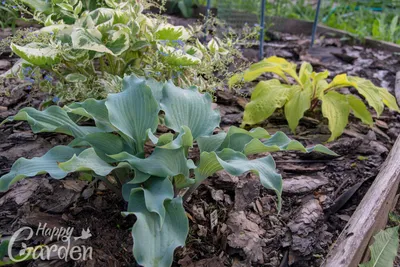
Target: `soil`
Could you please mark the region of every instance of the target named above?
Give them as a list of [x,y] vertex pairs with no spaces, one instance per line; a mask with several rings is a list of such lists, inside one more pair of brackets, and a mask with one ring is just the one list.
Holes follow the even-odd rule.
[[[376,176],[387,155],[400,132],[400,115],[385,109],[384,113],[377,119],[374,127],[370,128],[352,117],[343,135],[335,141],[326,145],[341,156],[334,158],[314,153],[306,154],[291,152],[273,153],[279,171],[284,179],[282,212],[277,212],[275,195],[261,186],[257,177],[251,174],[235,177],[223,172],[217,173],[198,188],[185,205],[190,222],[190,231],[185,247],[176,250],[173,266],[188,266],[192,267],[209,266],[320,266],[330,247],[344,227]],[[82,230],[89,228],[92,235],[85,244],[93,247],[93,259],[88,261],[36,260],[14,266],[136,266],[132,253],[132,241],[130,229],[135,220],[134,216],[124,217],[120,214],[127,204],[100,182],[88,182],[71,176],[63,180],[50,180],[44,175],[21,181],[6,193],[0,193],[0,232],[3,237],[12,235],[15,231],[24,226],[38,227],[39,223],[47,223],[49,227],[74,227],[74,236],[79,236]],[[370,79],[377,85],[388,88],[394,94],[396,71],[400,70],[400,55],[349,44],[334,38],[320,39],[313,50],[309,50],[309,37],[284,34],[271,34],[266,46],[265,57],[276,55],[298,63],[304,60],[311,62],[316,70],[328,69],[332,75],[345,73]],[[50,147],[70,141],[68,136],[48,134],[33,134],[27,124],[22,122],[3,125],[0,129],[0,176],[8,171],[14,161],[20,157],[30,158],[43,155]],[[309,113],[301,121],[295,136],[290,132],[283,116],[279,112],[261,125],[271,133],[282,131],[306,145],[310,145],[326,141],[329,136],[326,120]],[[0,84],[0,121],[16,113],[18,109],[28,105],[39,108],[46,95],[28,88],[23,82],[15,79],[7,79]],[[253,85],[247,85],[240,93],[223,90],[216,92],[216,102],[222,114],[221,129],[240,124],[244,106],[249,100],[248,95]],[[257,49],[245,48],[242,54],[251,61],[256,61]],[[27,245],[55,242],[37,238]],[[10,60],[7,56],[0,60]]]

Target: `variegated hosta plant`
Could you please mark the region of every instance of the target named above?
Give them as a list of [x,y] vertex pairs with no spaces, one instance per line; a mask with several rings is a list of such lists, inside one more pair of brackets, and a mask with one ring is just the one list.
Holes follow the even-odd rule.
[[[20,158],[13,165],[10,172],[0,177],[0,190],[4,191],[21,179],[47,173],[53,178],[61,179],[73,172],[88,172],[112,187],[121,190],[123,198],[128,202],[128,209],[124,214],[134,213],[138,219],[132,229],[134,241],[133,253],[138,263],[145,266],[171,266],[174,248],[184,245],[188,232],[188,219],[183,208],[180,190],[188,188],[191,193],[201,182],[218,171],[224,170],[233,175],[240,175],[249,171],[258,175],[263,186],[275,192],[278,198],[278,207],[280,207],[282,188],[281,175],[277,173],[272,155],[265,156],[265,152],[292,150],[307,152],[315,151],[335,155],[332,151],[321,145],[308,148],[279,132],[271,136],[262,127],[248,131],[233,126],[226,132],[213,133],[219,127],[220,117],[219,112],[212,109],[211,95],[199,93],[196,87],[184,89],[175,86],[172,82],[160,83],[154,80],[147,80],[133,76],[124,77],[122,93],[109,94],[105,100],[89,99],[80,103],[73,103],[64,107],[52,106],[43,111],[27,107],[5,121],[27,121],[35,133],[54,132],[70,135],[75,138],[70,144],[57,146],[49,150],[45,155],[31,159]],[[195,144],[199,148],[198,162],[195,163],[187,157]],[[172,131],[159,135],[156,130],[161,120]],[[94,121],[95,126],[82,126],[78,124],[81,119]],[[250,159],[246,156],[263,153],[262,157]]]
[[230,80],[230,87],[241,81],[249,82],[254,80],[264,73],[269,72],[277,75],[285,82],[283,83],[277,79],[273,79],[259,82],[252,93],[250,102],[246,105],[243,120],[243,125],[247,124],[252,125],[262,122],[273,114],[276,109],[284,107],[284,113],[289,125],[290,129],[294,132],[304,114],[308,110],[313,110],[321,102],[323,116],[327,118],[329,122],[329,128],[331,135],[328,141],[331,141],[341,135],[348,122],[348,117],[351,112],[364,123],[373,126],[373,120],[371,115],[363,101],[355,95],[338,93],[337,90],[346,87],[353,87],[364,97],[367,102],[376,112],[378,116],[382,113],[385,105],[390,109],[395,111],[400,112],[399,108],[394,97],[389,93],[387,89],[376,86],[370,81],[359,77],[349,76],[342,74],[335,76],[329,84],[326,79],[330,76],[328,71],[318,73],[314,72],[312,67],[308,62],[303,62],[298,73],[296,71],[296,64],[288,62],[285,59],[273,56],[252,65],[244,73],[234,75]]
[[213,74],[222,69],[232,62],[233,58],[230,53],[235,50],[232,42],[223,42],[216,37],[204,46],[195,36],[199,29],[191,27],[174,26],[166,22],[166,18],[142,13],[144,9],[143,1],[130,0],[126,1],[106,0],[107,7],[98,8],[92,11],[82,13],[74,24],[69,25],[62,22],[47,21],[41,31],[53,34],[50,42],[40,43],[32,43],[22,46],[15,44],[11,44],[12,51],[24,60],[18,76],[35,83],[40,75],[36,75],[35,69],[44,70],[51,74],[51,81],[38,82],[43,89],[55,95],[66,102],[73,100],[81,100],[90,97],[99,97],[104,98],[109,92],[116,92],[120,91],[122,76],[132,74],[153,78],[159,81],[165,81],[170,79],[181,86],[197,85],[200,90],[213,89],[221,81]]

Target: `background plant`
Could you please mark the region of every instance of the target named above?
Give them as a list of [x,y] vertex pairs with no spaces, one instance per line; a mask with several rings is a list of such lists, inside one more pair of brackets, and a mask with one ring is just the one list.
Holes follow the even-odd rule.
[[[31,159],[20,158],[13,165],[9,173],[0,177],[0,190],[4,191],[21,179],[47,173],[53,178],[62,179],[72,172],[86,172],[103,181],[112,188],[128,202],[128,209],[124,214],[135,214],[137,220],[132,229],[134,241],[133,253],[138,263],[145,266],[171,266],[174,248],[184,245],[188,232],[188,221],[179,195],[181,190],[189,187],[189,194],[203,181],[217,171],[224,170],[233,175],[240,175],[249,171],[258,175],[263,186],[275,192],[278,197],[278,209],[281,205],[282,182],[281,175],[276,172],[274,160],[271,155],[249,160],[247,156],[265,152],[285,150],[297,150],[305,152],[317,151],[333,155],[336,154],[320,144],[309,148],[279,132],[271,136],[262,127],[247,131],[233,126],[226,132],[212,133],[219,126],[220,114],[212,108],[210,94],[202,94],[194,87],[183,89],[177,87],[171,82],[163,83],[130,76],[123,79],[123,92],[108,95],[105,100],[88,99],[84,102],[74,103],[64,107],[52,106],[41,112],[30,107],[20,110],[14,117],[10,117],[5,121],[28,121],[34,133],[55,132],[70,135],[75,138],[68,146],[60,145],[49,150],[44,156]],[[161,113],[166,126],[175,133],[156,134]],[[188,156],[196,143],[201,154],[195,156],[200,160],[195,164]],[[82,126],[77,123],[83,120],[94,120],[95,126]],[[149,151],[145,149],[145,143],[154,147]]]
[[53,25],[42,28],[40,32],[52,35],[51,40],[46,42],[34,42],[23,46],[12,43],[11,47],[13,51],[24,60],[20,65],[18,75],[23,76],[32,69],[46,70],[48,80],[40,79],[42,88],[64,100],[84,99],[88,97],[104,97],[110,92],[118,92],[121,87],[121,78],[132,73],[147,77],[151,77],[161,81],[171,79],[180,86],[197,85],[201,91],[207,90],[211,91],[221,86],[223,77],[229,72],[228,67],[240,53],[235,46],[239,39],[224,37],[211,39],[207,44],[203,45],[196,36],[203,31],[201,27],[192,27],[174,26],[167,23],[164,17],[153,15],[143,14],[144,6],[139,2],[133,1],[117,3],[109,0],[106,8],[99,8],[89,12],[84,12],[74,24],[66,24],[62,21],[58,21]]
[[377,116],[382,113],[385,105],[389,108],[398,112],[400,111],[395,98],[384,88],[375,86],[371,81],[359,77],[349,76],[342,74],[335,76],[329,84],[326,79],[330,76],[328,71],[320,72],[314,72],[312,67],[308,62],[303,62],[298,73],[296,64],[288,62],[285,59],[273,56],[252,65],[244,73],[234,75],[230,80],[231,86],[241,81],[248,82],[254,80],[264,73],[269,72],[277,75],[285,82],[283,83],[278,79],[274,79],[259,82],[252,93],[250,102],[246,105],[242,125],[248,124],[253,125],[261,122],[272,115],[276,109],[284,107],[284,113],[289,125],[290,129],[294,132],[304,114],[308,110],[313,111],[321,102],[322,114],[329,120],[329,128],[331,135],[328,141],[332,141],[337,137],[341,135],[348,122],[348,118],[350,111],[365,124],[373,126],[373,120],[371,115],[363,101],[354,95],[348,94],[342,94],[336,91],[342,88],[347,87],[353,87],[364,97],[367,102],[376,112]]

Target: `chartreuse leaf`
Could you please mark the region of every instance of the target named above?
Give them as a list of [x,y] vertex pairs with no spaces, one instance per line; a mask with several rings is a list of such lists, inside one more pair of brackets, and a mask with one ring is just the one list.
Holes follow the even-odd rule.
[[399,106],[397,104],[396,99],[393,95],[389,93],[387,89],[379,87],[376,87],[378,90],[384,104],[390,109],[395,111],[400,112]]
[[199,93],[196,88],[181,89],[175,86],[171,81],[165,84],[163,92],[163,98],[161,101],[161,108],[165,113],[165,125],[177,132],[181,131],[181,126],[184,125],[190,129],[194,139],[196,139],[200,136],[206,136],[211,134],[215,128],[219,126],[220,118],[219,112],[213,110],[211,105],[212,103],[211,97],[208,93],[204,94]]
[[356,117],[362,120],[362,122],[371,126],[373,126],[373,120],[371,115],[363,101],[353,95],[346,95],[348,103],[355,117]]
[[310,109],[312,92],[309,90],[303,90],[297,87],[292,87],[289,94],[289,98],[285,105],[284,110],[285,116],[291,130],[294,132],[300,120],[304,116],[304,112]]
[[350,107],[345,95],[340,94],[334,91],[331,91],[321,97],[322,103],[322,110],[323,116],[327,118],[329,122],[328,126],[331,133],[331,135],[327,142],[334,140],[337,137],[341,135],[348,122],[348,118],[350,110]]
[[281,84],[279,80],[274,79],[272,80],[259,82],[252,93],[251,100],[246,106],[244,113],[243,121],[242,125],[248,124],[251,125],[262,122],[267,118],[272,115],[277,108],[281,108],[285,105],[290,88],[291,87],[287,85]]
[[359,264],[360,267],[386,267],[393,266],[394,261],[397,255],[399,244],[399,233],[398,235],[399,226],[389,228],[382,230],[374,236],[374,243],[370,246],[371,254],[371,258],[369,262],[363,264]]
[[60,162],[64,162],[70,159],[77,153],[81,152],[83,149],[68,147],[70,146],[56,146],[48,151],[46,154],[41,157],[35,157],[31,159],[20,158],[16,161],[11,168],[10,172],[0,177],[0,191],[4,191],[8,190],[10,186],[26,177],[31,177],[35,176],[39,174],[43,174],[48,173],[52,177],[57,179],[61,179],[65,177],[69,173],[59,168],[58,163]]
[[57,106],[52,106],[43,111],[39,111],[35,109],[29,107],[21,109],[16,115],[8,118],[4,121],[2,123],[9,121],[27,121],[30,125],[34,133],[47,132],[54,132],[67,134],[76,137],[82,137],[88,134],[96,132],[101,132],[100,128],[89,126],[80,126],[75,123],[68,115],[66,111],[61,108]]
[[195,169],[196,183],[199,183],[209,176],[220,170],[224,170],[233,175],[238,176],[246,172],[251,171],[259,176],[263,186],[276,192],[278,199],[278,208],[280,209],[281,204],[282,182],[281,175],[276,172],[275,163],[271,155],[261,158],[250,160],[242,153],[226,148],[219,152],[202,152],[200,156],[200,161],[199,166]]
[[339,88],[348,87],[355,87],[356,85],[356,83],[350,79],[352,78],[350,77],[349,77],[345,74],[341,74],[336,76],[335,76],[325,89],[326,90],[331,90]]
[[161,226],[159,216],[157,213],[149,211],[146,206],[145,195],[142,190],[133,191],[130,198],[130,202],[135,203],[130,211],[136,215],[137,220],[132,229],[132,233],[134,241],[133,253],[138,264],[143,266],[162,267],[172,266],[173,254],[175,249],[180,246],[184,246],[189,229],[189,225],[181,198],[168,199],[164,201],[165,214],[165,218]]
[[13,52],[23,59],[30,63],[34,65],[41,66],[51,66],[60,62],[61,59],[59,50],[55,48],[45,44],[34,43],[30,43],[25,46],[20,46],[15,44],[11,44],[11,48]]
[[358,77],[348,77],[348,80],[352,82],[355,85],[353,85],[362,96],[364,96],[369,105],[374,108],[378,116],[383,112],[384,106],[380,92],[380,91],[371,81]]
[[158,119],[159,105],[155,99],[149,86],[144,81],[138,82],[136,76],[126,76],[123,81],[123,91],[116,94],[109,94],[105,103],[108,110],[110,121],[114,127],[133,140],[136,144],[136,152],[142,152],[144,148],[144,143],[147,136],[147,130],[150,129],[153,133],[156,129],[158,124]]
[[306,62],[303,62],[300,68],[299,75],[299,79],[302,85],[303,85],[310,81],[310,77],[313,71],[313,69],[310,63]]

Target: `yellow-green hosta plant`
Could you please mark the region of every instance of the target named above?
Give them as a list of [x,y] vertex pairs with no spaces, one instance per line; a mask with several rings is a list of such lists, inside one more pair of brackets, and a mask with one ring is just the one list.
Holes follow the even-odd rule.
[[250,102],[246,105],[243,120],[243,125],[253,125],[262,122],[273,114],[276,109],[283,108],[285,116],[288,122],[290,129],[294,132],[304,114],[308,110],[312,110],[321,103],[322,115],[328,119],[331,136],[328,141],[331,141],[341,135],[348,122],[348,117],[351,112],[364,123],[373,126],[372,116],[361,99],[354,95],[341,93],[337,90],[346,87],[353,87],[364,97],[366,101],[376,112],[378,116],[382,113],[385,105],[390,109],[399,112],[399,108],[394,97],[384,88],[376,86],[370,81],[366,79],[342,74],[333,77],[332,81],[328,83],[329,71],[316,73],[308,62],[303,62],[298,73],[296,64],[289,62],[282,58],[272,56],[252,65],[243,73],[234,75],[230,80],[230,87],[241,81],[248,82],[254,80],[264,73],[269,72],[278,75],[281,79],[273,79],[259,82],[252,93]]
[[[67,24],[60,20],[55,23],[47,20],[39,33],[49,33],[53,37],[47,42],[35,42],[24,45],[11,44],[11,50],[22,59],[21,67],[17,73],[22,78],[34,84],[40,85],[43,90],[57,96],[65,102],[85,99],[89,97],[99,97],[104,98],[109,92],[118,92],[121,87],[121,81],[124,75],[135,74],[141,76],[154,78],[159,81],[165,81],[170,79],[181,86],[197,85],[201,91],[215,89],[222,80],[215,76],[215,72],[223,72],[234,59],[231,53],[236,53],[233,42],[214,38],[204,45],[196,38],[197,28],[191,27],[175,26],[167,23],[166,18],[143,13],[146,1],[126,0],[127,1],[106,0],[107,6],[81,13],[73,24]],[[40,71],[47,73],[48,79],[42,80]]]
[[[171,82],[162,83],[133,76],[126,76],[123,81],[123,87],[120,93],[111,94],[104,100],[89,99],[63,107],[53,106],[41,111],[29,107],[21,110],[14,116],[8,118],[5,122],[26,121],[30,124],[34,133],[53,132],[69,135],[75,138],[69,145],[59,145],[51,149],[43,156],[30,159],[20,158],[13,165],[8,173],[0,177],[0,191],[5,191],[23,178],[48,173],[52,178],[61,179],[73,172],[86,172],[103,181],[122,195],[128,203],[128,209],[124,214],[132,213],[138,218],[132,229],[134,242],[133,253],[137,262],[144,266],[171,266],[175,248],[184,245],[188,232],[188,219],[185,213],[180,192],[188,187],[190,194],[203,180],[222,169],[235,176],[250,171],[258,175],[263,186],[275,192],[278,198],[278,209],[281,205],[282,181],[281,175],[277,173],[272,156],[265,153],[283,150],[296,150],[306,152],[317,151],[328,154],[335,155],[332,151],[321,145],[307,148],[297,141],[290,139],[281,131],[272,135],[260,127],[249,131],[232,126],[228,131],[214,134],[214,130],[219,127],[220,115],[218,111],[212,109],[211,97],[208,93],[202,94],[194,87],[184,89],[177,87]],[[161,120],[172,131],[159,135],[156,130]],[[187,156],[194,151],[199,151],[198,162],[194,162]],[[78,123],[81,119],[94,121],[94,126],[82,126]],[[261,157],[254,157],[259,153],[264,153]],[[145,151],[145,142],[147,147],[154,147]],[[196,143],[198,149],[191,150]]]

